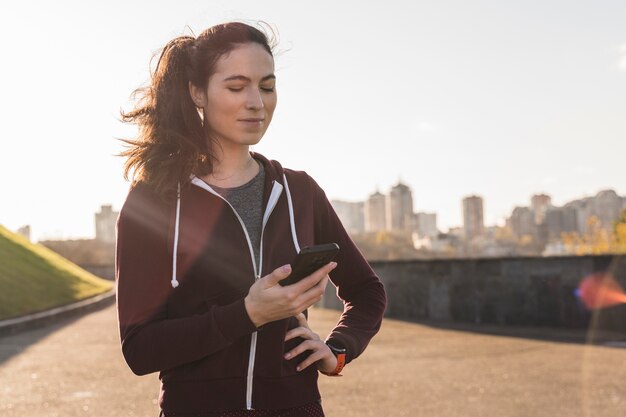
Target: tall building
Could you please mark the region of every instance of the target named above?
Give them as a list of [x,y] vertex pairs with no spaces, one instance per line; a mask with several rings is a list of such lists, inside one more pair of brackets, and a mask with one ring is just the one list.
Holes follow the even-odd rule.
[[369,196],[368,200],[365,203],[364,209],[365,229],[367,231],[377,231],[386,230],[386,196],[377,191]]
[[549,240],[559,239],[561,235],[565,230],[565,208],[554,207],[552,206],[546,211],[545,216],[545,220],[544,222],[546,226],[547,236]]
[[545,194],[536,194],[531,197],[531,206],[535,216],[535,224],[541,224],[545,221],[545,217],[549,207],[551,206],[551,197]]
[[479,196],[470,196],[463,199],[462,205],[463,207],[463,225],[466,239],[470,240],[484,233],[484,228],[483,199]]
[[566,204],[566,207],[568,207],[575,212],[576,230],[579,234],[586,234],[588,227],[587,222],[589,217],[593,215],[592,204],[592,197],[586,197],[585,198],[572,201]]
[[413,222],[413,203],[411,189],[407,186],[399,182],[398,184],[392,187],[386,201],[386,227],[388,230],[401,231],[411,231]]
[[439,231],[437,228],[437,217],[436,213],[427,213],[421,212],[415,214],[415,228],[417,231],[419,237],[434,237],[438,235]]
[[513,211],[509,220],[510,227],[514,234],[517,238],[521,238],[523,236],[535,236],[535,222],[534,215],[531,209],[527,207],[515,207]]
[[605,190],[600,192],[593,198],[592,209],[593,213],[600,221],[603,228],[609,230],[613,229],[613,224],[619,217],[622,206],[622,198],[616,194],[615,190]]
[[112,205],[102,205],[100,212],[95,214],[96,240],[102,242],[115,242],[115,230],[117,218],[119,213],[112,210]]
[[562,209],[563,213],[563,219],[562,217],[563,225],[563,232],[579,232],[578,225],[578,220],[579,212],[575,205],[568,202]]
[[364,232],[365,228],[364,207],[364,202],[350,202],[338,200],[332,200],[331,203],[346,230],[350,233],[356,234]]
[[551,199],[548,195],[540,194],[531,197],[531,208],[525,207],[516,207],[507,221],[515,235],[519,238],[525,235],[531,235],[540,243],[546,243],[551,240],[559,240],[562,233],[569,233],[574,232],[583,235],[589,232],[589,219],[595,215],[600,221],[601,227],[611,230],[615,221],[624,207],[625,199],[612,190],[605,190],[600,192],[594,197],[586,197],[568,202],[562,207],[556,207],[551,204]]

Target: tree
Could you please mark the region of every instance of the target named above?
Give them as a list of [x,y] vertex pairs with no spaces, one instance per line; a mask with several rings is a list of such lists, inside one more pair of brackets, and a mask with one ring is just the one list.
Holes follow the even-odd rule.
[[626,253],[626,207],[621,213],[619,219],[615,222],[614,229],[614,234],[617,248],[619,253]]
[[624,209],[616,221],[612,230],[608,230],[603,228],[598,218],[592,215],[587,221],[587,230],[582,236],[576,232],[564,233],[561,236],[561,240],[569,252],[577,255],[600,254],[617,254],[626,253],[626,209]]

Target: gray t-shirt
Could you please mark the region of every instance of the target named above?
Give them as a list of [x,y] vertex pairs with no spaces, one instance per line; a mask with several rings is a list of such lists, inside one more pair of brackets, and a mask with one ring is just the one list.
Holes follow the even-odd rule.
[[238,187],[230,188],[223,188],[211,185],[213,189],[230,203],[241,218],[244,223],[251,241],[257,266],[260,264],[260,245],[263,211],[262,203],[265,173],[263,165],[259,163],[260,169],[258,174],[250,181]]

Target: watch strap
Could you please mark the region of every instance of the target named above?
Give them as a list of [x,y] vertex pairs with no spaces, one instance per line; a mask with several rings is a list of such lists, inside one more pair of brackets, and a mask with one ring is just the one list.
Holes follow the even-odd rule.
[[346,363],[346,359],[347,349],[337,347],[327,342],[327,345],[335,356],[337,360],[337,365],[334,370],[330,372],[319,371],[323,374],[329,376],[343,376],[339,374],[343,369]]

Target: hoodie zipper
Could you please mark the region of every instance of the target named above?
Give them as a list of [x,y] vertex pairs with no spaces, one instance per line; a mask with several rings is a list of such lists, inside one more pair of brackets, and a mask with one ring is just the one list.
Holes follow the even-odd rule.
[[[228,204],[237,218],[244,232],[249,249],[255,277],[255,281],[261,278],[263,259],[263,237],[265,226],[278,201],[284,187],[275,181],[272,181],[273,187],[264,214],[263,218],[260,238],[259,261],[259,265],[257,265],[252,244],[248,232],[242,219],[232,205],[224,198],[203,181],[196,177],[192,179],[192,183],[218,197]],[[246,391],[246,408],[253,411],[252,402],[253,376],[256,352],[257,336],[257,331],[254,331],[251,337],[250,352],[248,365]]]

